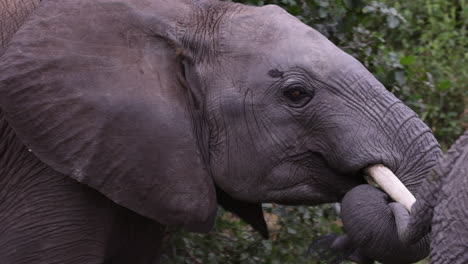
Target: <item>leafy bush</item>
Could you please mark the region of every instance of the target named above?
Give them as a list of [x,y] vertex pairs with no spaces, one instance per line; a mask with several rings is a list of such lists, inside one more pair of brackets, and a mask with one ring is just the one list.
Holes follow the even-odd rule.
[[[468,10],[464,0],[417,0],[407,1],[385,0],[374,1],[364,0],[273,0],[269,1],[251,0],[237,1],[253,5],[276,4],[281,6],[304,22],[319,31],[344,50],[357,58],[389,89],[420,115],[423,120],[431,127],[442,146],[446,148],[468,127],[467,111],[468,96],[466,59]],[[271,240],[263,240],[245,224],[229,213],[220,211],[214,230],[208,236],[175,230],[165,254],[165,263],[173,264],[186,263],[320,263],[314,257],[306,255],[310,243],[321,235],[340,232],[341,226],[336,210],[330,205],[315,207],[288,207],[266,204],[264,208],[270,223]]]
[[175,230],[170,238],[163,263],[172,264],[180,264],[185,263],[196,264],[200,263],[207,264],[225,263],[230,264],[238,263],[253,264],[282,264],[319,263],[312,254],[308,254],[309,246],[315,238],[331,233],[341,233],[341,223],[337,218],[337,211],[333,206],[327,205],[320,207],[307,207],[303,206],[293,207],[280,206],[269,204],[264,204],[265,217],[268,223],[270,234],[270,240],[264,240],[246,224],[230,213],[221,210],[217,219],[214,230],[207,235],[186,232],[179,230]]

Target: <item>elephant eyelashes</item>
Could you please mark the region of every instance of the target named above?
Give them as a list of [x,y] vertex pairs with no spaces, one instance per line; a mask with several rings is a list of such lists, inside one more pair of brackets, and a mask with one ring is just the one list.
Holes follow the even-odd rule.
[[302,107],[304,106],[312,99],[313,95],[304,88],[301,86],[292,86],[288,88],[283,92],[283,96],[287,99],[289,105],[293,107]]

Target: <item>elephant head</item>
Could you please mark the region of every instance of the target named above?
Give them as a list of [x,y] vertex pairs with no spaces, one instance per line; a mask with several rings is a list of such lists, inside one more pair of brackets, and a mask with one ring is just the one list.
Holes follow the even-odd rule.
[[370,165],[383,164],[392,170],[411,192],[416,192],[420,182],[434,164],[439,152],[439,147],[430,130],[415,113],[384,88],[361,63],[335,46],[322,35],[276,6],[255,7],[219,1],[81,0],[43,1],[10,41],[0,60],[0,105],[16,134],[37,157],[52,168],[97,190],[115,202],[163,224],[177,224],[194,231],[206,231],[212,227],[217,206],[216,189],[234,200],[255,204],[266,202],[312,205],[339,201],[348,190],[364,182],[361,171]]

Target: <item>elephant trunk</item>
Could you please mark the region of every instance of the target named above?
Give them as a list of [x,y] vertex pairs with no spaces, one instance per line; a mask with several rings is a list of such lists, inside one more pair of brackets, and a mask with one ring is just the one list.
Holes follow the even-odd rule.
[[414,263],[429,255],[430,241],[428,235],[411,244],[401,241],[398,227],[395,222],[394,206],[398,201],[402,210],[410,212],[416,201],[420,184],[424,178],[428,176],[441,154],[431,133],[427,133],[425,129],[413,126],[423,124],[418,118],[399,126],[402,127],[407,126],[408,131],[403,133],[401,127],[395,141],[402,141],[394,144],[401,147],[393,149],[393,154],[396,158],[396,163],[389,162],[390,168],[380,164],[369,166],[362,170],[372,178],[382,190],[376,188],[370,185],[360,185],[349,191],[343,198],[341,215],[345,231],[352,243],[365,257],[385,263]]
[[[420,184],[435,164],[441,153],[439,145],[428,126],[407,106],[392,94],[364,68],[355,66],[342,69],[336,73],[337,77],[331,77],[331,83],[329,89],[333,91],[339,99],[325,103],[336,105],[329,110],[325,109],[328,119],[323,122],[329,129],[328,134],[320,134],[317,138],[313,138],[312,149],[320,149],[319,153],[324,157],[329,165],[343,174],[354,175],[365,172],[366,168],[373,165],[381,164],[389,168],[412,193],[416,194]],[[343,87],[339,90],[332,87]]]
[[358,248],[365,257],[385,263],[414,263],[429,255],[430,241],[428,235],[413,244],[407,244],[400,240],[398,229],[395,223],[395,217],[391,205],[395,201],[403,205],[402,209],[410,212],[418,196],[419,187],[423,179],[428,176],[440,155],[440,150],[436,141],[425,124],[410,110],[405,105],[400,105],[394,113],[401,121],[396,125],[394,130],[380,131],[380,140],[390,142],[391,149],[388,151],[394,159],[383,159],[384,163],[367,166],[362,172],[369,175],[382,190],[376,188],[370,185],[361,185],[354,188],[346,194],[342,201],[342,208],[341,215],[346,233],[354,246]]
[[342,202],[342,208],[341,215],[346,235],[351,241],[351,243],[363,257],[385,263],[414,263],[424,258],[429,254],[430,240],[427,235],[415,243],[411,244],[407,244],[401,241],[398,232],[392,207],[396,204],[392,200],[387,194],[376,188],[370,185],[359,185],[346,194]]
[[414,244],[408,246],[400,241],[393,213],[390,204],[396,201],[402,204],[409,212],[416,200],[418,189],[422,181],[430,172],[435,165],[441,153],[439,145],[428,126],[408,107],[386,90],[384,86],[368,73],[355,71],[354,73],[347,73],[345,78],[340,79],[348,89],[338,95],[348,98],[358,95],[360,100],[345,100],[341,106],[339,115],[333,116],[334,127],[339,133],[329,135],[339,135],[340,144],[332,145],[335,154],[329,158],[328,163],[350,175],[369,174],[385,192],[370,185],[360,185],[348,191],[342,200],[342,208],[341,215],[343,220],[345,232],[353,244],[363,252],[367,257],[387,263],[409,263],[414,262],[427,256],[429,249],[429,241],[426,237]]

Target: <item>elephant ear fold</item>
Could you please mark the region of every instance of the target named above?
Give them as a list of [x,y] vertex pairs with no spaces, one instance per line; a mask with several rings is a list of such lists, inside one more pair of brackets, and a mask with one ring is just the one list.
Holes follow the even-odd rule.
[[204,130],[198,123],[190,102],[193,95],[177,78],[182,66],[177,62],[175,49],[164,38],[154,36],[134,19],[140,15],[128,5],[111,2],[104,4],[99,1],[48,1],[39,8],[13,38],[0,61],[0,106],[17,135],[38,158],[56,170],[97,190],[115,202],[145,216],[164,224],[181,225],[192,231],[207,231],[212,227],[217,208],[215,188],[200,151]]

